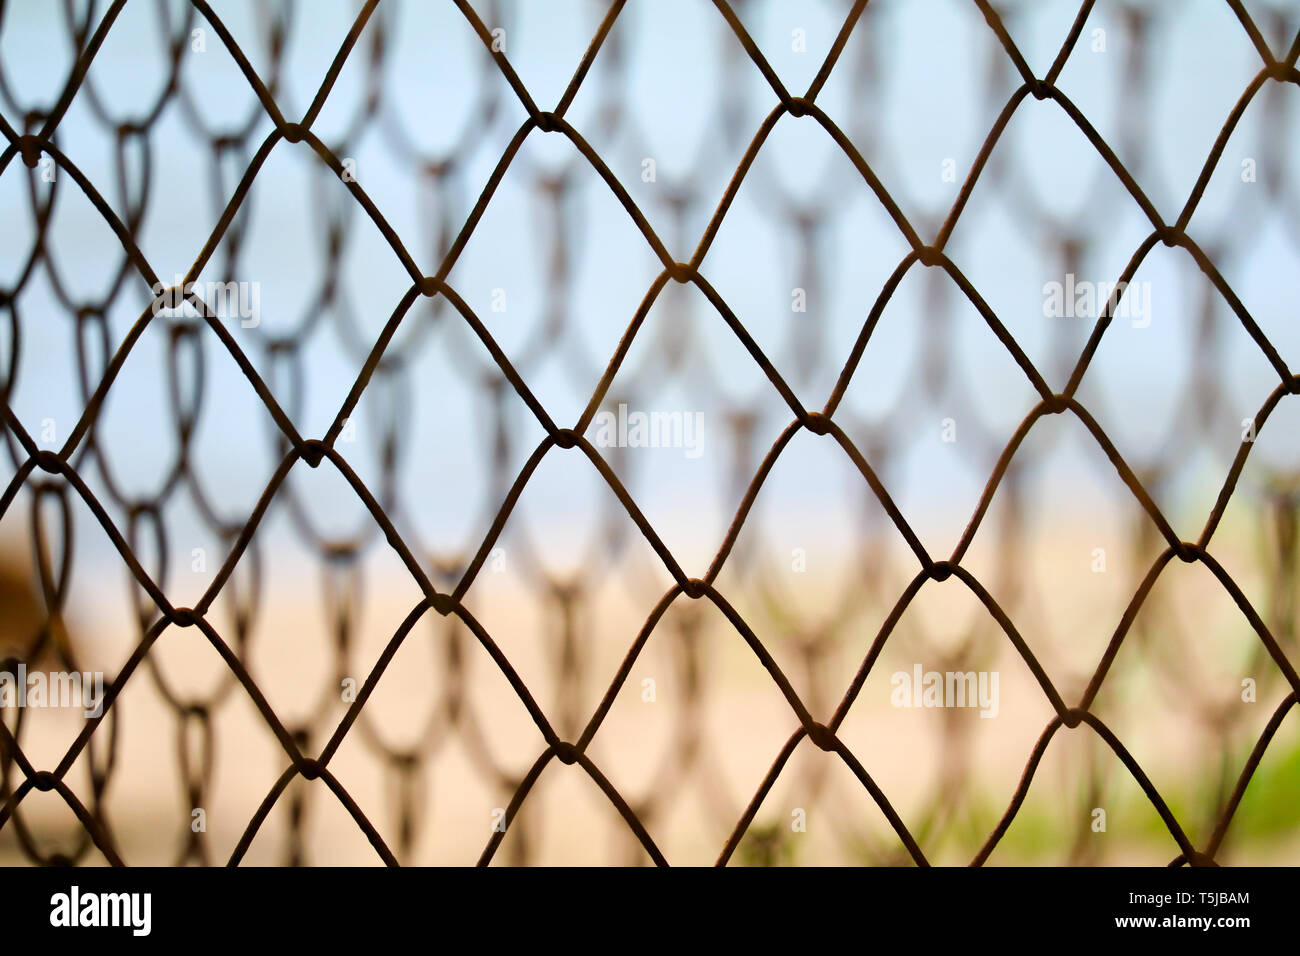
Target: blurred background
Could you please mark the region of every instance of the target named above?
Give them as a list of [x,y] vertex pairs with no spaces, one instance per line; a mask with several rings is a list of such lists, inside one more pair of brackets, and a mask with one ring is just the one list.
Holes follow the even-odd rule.
[[[983,507],[985,484],[1041,395],[1004,340],[1059,394],[1078,365],[1098,315],[1049,315],[1050,283],[1114,283],[1143,248],[1133,279],[1148,308],[1108,326],[1074,393],[1180,541],[1201,540],[1252,421],[1262,422],[1206,546],[1284,654],[1295,661],[1300,414],[1292,398],[1269,403],[1300,348],[1295,295],[1300,228],[1296,84],[1256,79],[1270,57],[1285,60],[1300,28],[1296,2],[1108,2],[1092,5],[1055,82],[1167,224],[1176,222],[1217,150],[1186,230],[1232,294],[1218,290],[1187,248],[1147,244],[1153,221],[1059,101],[1022,96],[997,138],[943,247],[954,272],[905,261],[912,247],[882,198],[816,116],[779,115],[772,79],[802,97],[853,22],[815,101],[924,244],[934,242],[1023,76],[979,5],[962,0],[785,3],[627,0],[563,114],[574,135],[523,128],[529,113],[473,23],[477,20],[540,110],[556,110],[610,6],[592,2],[382,2],[365,20],[310,128],[347,174],[276,130],[230,47],[232,41],[291,123],[310,107],[362,8],[355,2],[79,2],[0,5],[0,108],[8,138],[40,132],[101,21],[115,16],[52,137],[168,287],[201,259],[198,283],[244,283],[257,314],[152,313],[150,284],[67,166],[5,152],[0,190],[0,355],[7,409],[0,654],[38,669],[121,672],[160,616],[146,579],[176,608],[198,605],[238,553],[204,616],[306,756],[320,754],[395,635],[405,635],[327,767],[394,857],[408,863],[626,864],[653,859],[594,776],[554,758],[528,780],[548,741],[481,638],[487,634],[561,740],[578,742],[608,691],[613,699],[584,753],[672,864],[896,864],[912,860],[879,805],[844,760],[804,739],[764,786],[801,719],[745,636],[714,601],[679,595],[655,615],[676,580],[709,577],[817,722],[829,723],[878,639],[884,641],[836,731],[933,863],[970,863],[1009,808],[1054,706],[988,606],[958,577],[915,585],[921,561],[953,555],[1004,612],[1068,707],[1078,704],[1116,632],[1124,638],[1089,709],[1122,741],[1198,850],[1210,844],[1251,751],[1292,689],[1241,605],[1204,563],[1168,562],[1129,618],[1125,612],[1170,542],[1078,414],[1037,417]],[[246,689],[201,630],[168,626],[159,635],[63,778],[127,863],[371,864],[382,857],[326,780],[277,782],[293,762]],[[1055,732],[990,863],[1165,864],[1182,851],[1115,750],[1086,725]],[[1281,720],[1214,856],[1226,864],[1300,861],[1300,733],[1293,710]],[[11,754],[4,756],[0,862],[107,861],[61,795],[29,790]],[[362,498],[330,461],[288,469],[285,423],[304,439],[325,438],[363,370],[367,384],[334,445],[424,574],[482,627],[428,609],[402,631],[424,593]],[[923,670],[998,672],[999,711],[892,707],[890,675]],[[1047,75],[1080,12],[1078,3],[1044,0],[991,7],[1033,75]],[[3,720],[34,769],[56,768],[86,725],[80,711],[4,707]],[[681,413],[700,425],[694,447],[602,447],[591,412]],[[896,522],[842,444],[790,424],[835,397],[832,417],[898,509]],[[17,428],[70,463],[85,488],[31,466]],[[559,429],[582,423],[611,480],[580,450],[554,447],[538,409]],[[442,275],[456,296],[416,297],[395,240],[421,275]],[[668,283],[648,233],[708,283]],[[655,548],[613,489],[617,482],[663,547]]]

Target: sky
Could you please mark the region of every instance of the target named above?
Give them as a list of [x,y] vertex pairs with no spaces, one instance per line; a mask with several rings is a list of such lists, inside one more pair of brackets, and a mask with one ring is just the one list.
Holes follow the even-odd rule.
[[[448,277],[559,425],[573,424],[661,265],[605,183],[561,135],[532,132]],[[784,116],[770,134],[700,268],[811,410],[823,405],[872,306],[908,247],[874,195],[815,120]],[[354,160],[358,181],[427,273],[437,270],[437,216],[458,229],[526,115],[454,5],[384,2],[345,67],[313,130]],[[630,1],[566,116],[601,155],[677,260],[690,258],[752,136],[777,100],[711,3]],[[997,456],[1037,395],[980,316],[939,271],[914,268],[895,291],[846,394],[839,420],[880,430],[882,480],[939,553],[951,549]],[[229,328],[308,437],[323,434],[409,280],[387,245],[307,147],[278,144],[245,204],[247,235],[233,275],[259,286],[260,326]],[[1044,284],[1065,280],[1057,242],[1067,229],[1086,243],[1078,280],[1113,283],[1151,226],[1058,106],[1028,98],[1016,112],[958,224],[947,250],[1054,388],[1061,388],[1092,322],[1043,314]],[[817,102],[851,137],[923,238],[932,238],[1018,78],[974,5],[950,0],[874,1]],[[603,407],[700,413],[706,451],[697,460],[676,449],[632,449],[615,467],[684,565],[703,571],[737,506],[736,474],[748,475],[793,415],[703,295],[671,283],[651,311]],[[1186,471],[1164,503],[1204,514],[1240,440],[1235,431],[1276,385],[1276,376],[1222,302],[1215,302],[1213,366],[1222,388],[1214,426],[1173,430],[1187,393],[1206,285],[1185,252],[1156,247],[1137,274],[1152,302],[1148,324],[1117,322],[1108,333],[1078,395],[1135,466],[1175,458]],[[1259,56],[1224,2],[1192,0],[1159,13],[1144,92],[1125,88],[1126,36],[1117,4],[1099,2],[1058,83],[1108,141],[1118,143],[1129,115],[1140,151],[1121,156],[1167,221],[1176,217],[1234,103],[1259,68]],[[501,500],[488,455],[495,440],[484,382],[492,362],[454,313],[416,305],[390,347],[409,372],[399,390],[374,384],[362,401],[357,442],[342,448],[372,489],[381,484],[377,453],[385,406],[403,428],[400,497],[412,537],[440,554],[475,548]],[[255,116],[252,151],[272,127],[213,30],[184,54],[181,79],[197,113],[168,104],[147,135],[151,188],[139,245],[165,281],[189,268],[248,161],[248,150],[216,162],[201,130],[230,130]],[[1300,347],[1291,292],[1298,229],[1294,166],[1259,170],[1288,183],[1243,182],[1243,163],[1262,155],[1263,93],[1231,138],[1191,227],[1284,358]],[[146,114],[167,76],[156,4],[131,2],[114,27],[58,132],[60,144],[120,212],[114,136],[91,107],[92,95],[116,124]],[[210,334],[201,346],[206,385],[191,465],[226,521],[243,520],[277,464],[270,421],[239,370]],[[163,326],[144,334],[115,384],[98,429],[115,482],[127,500],[151,498],[176,455]],[[20,295],[23,360],[12,406],[33,435],[50,419],[61,441],[80,412],[74,326],[41,268]],[[765,484],[756,516],[773,534],[842,539],[865,486],[839,450],[800,434]],[[593,3],[518,3],[500,11],[478,4],[485,23],[505,29],[506,54],[541,109],[558,102],[605,8]],[[579,562],[613,501],[585,460],[552,452],[529,483],[518,513],[559,562]],[[60,4],[9,5],[0,45],[7,120],[52,101],[71,62]],[[1030,438],[1038,507],[1087,512],[1115,499],[1115,480],[1101,452],[1076,422],[1045,421]],[[739,15],[788,89],[803,93],[835,38],[848,4],[744,4]],[[120,249],[94,209],[65,177],[48,236],[61,281],[77,302],[95,302],[121,266]],[[354,15],[355,3],[292,8],[279,104],[291,118],[304,111]],[[33,241],[28,172],[15,161],[0,176],[0,285],[11,284]],[[1039,76],[1050,64],[1078,8],[1070,3],[1013,4],[1007,26]],[[336,476],[297,468],[292,479],[323,535],[348,535],[366,516]],[[324,277],[322,224],[343,209],[350,227],[339,278],[347,317],[315,307]],[[250,3],[213,4],[263,76],[269,61]],[[517,399],[506,413],[510,481],[545,433]],[[166,513],[173,562],[206,533],[196,509],[178,494]],[[1285,401],[1257,457],[1275,468],[1294,468],[1293,415]],[[380,17],[389,27],[379,110],[365,110],[368,40]],[[146,282],[133,276],[108,313],[114,348],[147,303]],[[566,236],[562,333],[548,330],[548,274],[558,233]],[[730,426],[736,414],[756,416],[754,444],[737,465]],[[457,169],[439,194],[419,171],[452,155]],[[273,338],[294,342],[301,383],[266,347]],[[269,520],[265,538],[279,549],[300,536],[287,521]],[[538,183],[553,175],[568,183],[563,204],[549,206]],[[925,355],[947,367],[948,387],[935,390],[923,377]],[[812,210],[816,237],[802,246],[791,210]],[[127,136],[125,168],[136,182],[146,150]],[[104,557],[108,542],[92,529],[77,545]],[[679,217],[668,200],[683,190],[691,201]],[[626,64],[615,72],[607,54],[617,42]],[[794,289],[805,289],[807,312],[792,311]],[[171,3],[171,32],[179,37],[181,4]],[[642,181],[645,159],[656,162],[656,181]],[[1286,5],[1247,4],[1263,23],[1268,10]],[[1278,94],[1293,119],[1295,93]],[[1294,144],[1294,121],[1275,134]]]

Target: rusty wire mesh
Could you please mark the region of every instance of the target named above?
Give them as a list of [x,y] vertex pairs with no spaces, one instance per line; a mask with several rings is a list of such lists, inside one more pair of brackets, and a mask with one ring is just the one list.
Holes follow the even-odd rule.
[[[1055,712],[1030,753],[1019,785],[973,862],[984,864],[1014,821],[1050,743],[1062,728],[1089,727],[1137,781],[1178,848],[1173,863],[1214,863],[1251,779],[1300,691],[1293,662],[1297,503],[1295,473],[1271,475],[1259,518],[1273,532],[1267,608],[1259,611],[1209,548],[1272,412],[1300,383],[1218,267],[1253,238],[1252,220],[1265,206],[1283,207],[1296,227],[1296,192],[1285,188],[1287,110],[1280,89],[1299,80],[1300,35],[1277,8],[1252,16],[1239,0],[1226,3],[1259,56],[1258,73],[1226,121],[1176,219],[1164,220],[1137,180],[1154,138],[1140,95],[1126,101],[1120,142],[1109,142],[1057,85],[1066,64],[1087,39],[1095,0],[1082,3],[1050,69],[1035,76],[1004,23],[1020,9],[977,0],[994,51],[984,83],[996,118],[943,216],[907,215],[878,172],[885,160],[871,104],[883,62],[868,0],[851,4],[812,84],[800,94],[787,88],[745,26],[743,4],[714,3],[725,26],[719,118],[700,163],[732,143],[743,155],[721,194],[693,169],[658,185],[671,236],[663,240],[593,140],[617,131],[637,140],[637,116],[620,101],[623,0],[609,4],[558,103],[538,104],[492,32],[504,14],[494,5],[454,4],[482,43],[479,102],[453,149],[425,151],[386,107],[394,89],[384,72],[395,30],[376,0],[364,4],[300,120],[281,93],[295,4],[258,4],[266,67],[257,70],[209,2],[158,6],[169,72],[155,103],[129,116],[113,115],[87,77],[126,2],[64,6],[76,62],[56,103],[24,105],[0,74],[1,176],[29,169],[33,233],[29,251],[0,300],[8,321],[4,432],[14,470],[0,503],[0,521],[31,496],[30,553],[43,603],[27,658],[48,654],[77,670],[76,645],[66,639],[73,503],[87,507],[129,572],[140,633],[132,653],[108,679],[105,715],[87,720],[60,760],[44,767],[24,755],[24,715],[0,724],[0,820],[30,862],[125,861],[106,802],[115,774],[122,692],[134,682],[153,681],[175,717],[176,761],[189,807],[213,806],[214,717],[237,694],[247,695],[288,760],[229,857],[238,864],[273,811],[289,809],[284,862],[308,862],[304,780],[324,782],[387,864],[408,861],[428,817],[418,782],[436,751],[457,735],[506,797],[503,828],[486,831],[480,863],[493,861],[551,761],[579,766],[598,786],[650,861],[667,862],[652,834],[694,772],[730,834],[716,859],[729,863],[752,833],[760,807],[782,775],[804,773],[813,792],[828,785],[823,761],[795,770],[791,757],[804,741],[841,759],[888,821],[893,839],[864,836],[858,808],[837,817],[845,840],[862,839],[870,861],[927,863],[927,843],[942,839],[955,794],[972,776],[960,725],[945,725],[943,780],[906,821],[839,731],[912,601],[928,582],[961,581],[987,610],[945,660],[968,667],[990,634],[1014,647]],[[1150,228],[1117,280],[1131,283],[1153,248],[1183,249],[1204,276],[1193,372],[1164,446],[1133,467],[1077,395],[1123,300],[1115,296],[1092,327],[1052,327],[1049,370],[1039,369],[946,248],[976,188],[997,188],[1024,229],[1045,237],[1064,274],[1079,271],[1117,201],[1137,205]],[[1123,645],[1173,620],[1152,590],[1174,560],[1205,565],[1236,604],[1256,637],[1261,687],[1284,693],[1245,761],[1223,763],[1213,828],[1196,844],[1123,741],[1091,710]],[[629,492],[625,454],[592,444],[593,419],[611,399],[643,401],[667,375],[708,358],[683,323],[655,330],[648,359],[628,362],[655,304],[690,287],[703,296],[788,410],[789,423],[770,446],[761,440],[750,402],[721,395],[734,518],[705,573],[691,577]],[[157,311],[151,290],[168,289],[136,241],[152,193],[148,153],[159,116],[177,107],[208,154],[217,223],[183,282],[208,274],[233,283],[261,267],[241,252],[245,206],[273,149],[309,149],[337,178],[312,225],[321,255],[318,292],[299,325],[273,335],[233,327],[192,288],[185,297],[202,317]],[[1020,571],[1028,556],[1018,542],[1031,429],[1058,414],[1085,426],[1140,507],[1129,542],[1146,563],[1120,620],[1099,622],[1112,636],[1083,691],[1067,701],[1024,636]],[[757,180],[794,251],[788,263],[810,297],[829,282],[820,257],[850,177],[827,175],[811,200],[785,192],[755,159],[784,116],[818,124],[894,223],[907,246],[845,351],[836,351],[816,318],[791,327],[779,350],[762,348],[708,277],[704,263],[743,183]],[[956,291],[976,310],[1037,395],[1014,434],[962,419],[994,464],[963,536],[947,558],[931,555],[888,491],[894,430],[962,391],[944,309]],[[549,610],[559,706],[548,713],[466,601],[543,458],[581,454],[616,497],[579,575],[556,575],[523,539],[509,551]],[[750,619],[783,620],[782,596],[741,534],[776,462],[802,430],[837,444],[861,476],[864,506],[854,517],[856,576],[817,623],[761,636]],[[624,329],[605,367],[570,356],[573,379],[593,390],[575,422],[556,421],[528,383],[570,328],[572,226],[566,204],[579,178],[595,173],[653,252],[660,271],[632,316],[606,316]],[[489,456],[484,532],[467,550],[440,550],[423,539],[397,481],[411,424],[412,360],[447,326],[446,347],[472,389]],[[331,676],[311,714],[288,723],[271,707],[248,663],[265,576],[257,529],[272,513],[284,513],[320,567],[328,632],[317,636]],[[761,663],[788,705],[793,729],[737,815],[724,799],[701,724],[706,662],[692,601],[717,607]],[[521,167],[541,205],[545,319],[511,358],[449,278],[508,171]],[[636,794],[613,784],[588,752],[644,648],[655,636],[677,648],[686,701],[674,740],[674,763]],[[1216,369],[1225,312],[1251,337],[1278,380],[1254,418],[1255,436],[1240,442],[1198,538],[1184,541],[1157,503],[1200,434],[1235,435],[1241,417],[1227,410]],[[115,482],[97,426],[122,368],[150,325],[164,327],[175,459],[156,494],[131,496]],[[200,417],[224,414],[202,373],[211,349],[230,355],[270,417],[278,464],[249,515],[234,514],[193,464],[190,447]],[[1060,108],[1123,185],[1066,222],[1022,189],[998,145],[1016,112],[1036,99]],[[42,271],[74,329],[82,412],[58,448],[44,448],[12,406],[24,331],[60,316],[20,314],[24,291]],[[871,418],[841,405],[892,296],[910,272],[925,274],[922,348],[893,407]],[[673,584],[643,605],[640,630],[599,634],[626,647],[624,662],[608,677],[587,672],[593,582],[637,534],[647,542]],[[367,702],[405,640],[436,617],[443,695],[413,744],[397,747],[368,721]],[[352,672],[364,553],[390,547],[423,595],[362,673],[355,700],[342,707],[335,687]],[[83,192],[120,242],[120,265],[103,295],[78,299],[64,290],[50,233],[56,194]],[[460,685],[467,658],[486,653],[541,732],[545,746],[523,773],[504,765],[484,741],[481,714]],[[376,130],[404,170],[439,199],[421,240],[432,255],[413,253],[344,161]],[[357,217],[376,226],[410,281],[377,337],[358,324],[338,276]],[[1270,131],[1259,153],[1260,181],[1217,234],[1192,239],[1188,225],[1239,121],[1258,98]],[[241,127],[212,129],[183,72],[193,30],[205,29],[236,62],[258,105]],[[182,494],[191,499],[225,555],[198,600],[180,607],[167,594],[167,509]],[[299,345],[320,325],[331,323],[360,372],[319,438],[302,431],[303,382],[314,371]],[[354,537],[322,533],[289,477],[302,469],[337,469],[370,518]],[[60,148],[60,125],[74,99],[83,99],[115,141],[116,202]],[[155,645],[198,631],[223,659],[227,676],[207,697],[179,692],[156,662]],[[396,796],[390,815],[364,810],[330,767],[347,737],[358,737],[385,766]],[[1154,70],[1145,52],[1171,5],[1120,4],[1126,91],[1145,89]],[[24,821],[23,804],[34,792],[56,792],[80,820],[81,838],[56,848]],[[527,112],[480,191],[469,189],[465,164],[510,99]],[[312,131],[343,68],[360,63],[365,79],[348,124],[327,143]],[[377,478],[363,482],[342,439],[365,395],[379,406],[368,430]],[[859,106],[842,127],[817,101],[847,49]],[[995,511],[1004,536],[991,582],[962,565],[972,542]],[[890,525],[902,536],[917,565],[901,590],[883,569]],[[526,160],[526,140],[563,136],[573,155],[558,171]],[[745,77],[761,76],[772,106],[758,127],[743,128]],[[211,843],[184,818],[176,863],[212,863]],[[565,117],[581,91],[594,85],[599,102],[592,127],[580,132]],[[716,586],[725,566],[758,595],[744,614]],[[835,382],[823,406],[811,411],[798,396],[828,366]],[[520,410],[545,434],[517,467]],[[115,342],[106,316],[121,303],[134,303],[131,330]],[[582,710],[577,685],[595,679],[607,688],[593,712]],[[1224,740],[1241,719],[1221,706],[1206,720]],[[826,663],[848,642],[857,670],[841,675]],[[1177,656],[1159,660],[1179,693],[1188,694]],[[533,859],[527,838],[508,843],[513,862]],[[212,623],[218,600],[230,602],[229,630]],[[43,158],[58,168],[52,188],[40,185]],[[1092,854],[1083,840],[1062,857],[1087,862]],[[862,638],[864,608],[884,607]],[[87,767],[85,787],[72,780],[74,766]],[[691,218],[714,207],[701,233]]]

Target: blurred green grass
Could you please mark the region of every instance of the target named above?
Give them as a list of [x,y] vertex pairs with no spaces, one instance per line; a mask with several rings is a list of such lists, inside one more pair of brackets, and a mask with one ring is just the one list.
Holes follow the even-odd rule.
[[[1229,854],[1239,863],[1249,863],[1255,855],[1272,855],[1276,842],[1300,840],[1300,743],[1282,753],[1268,752],[1252,778],[1229,826],[1220,855]],[[991,857],[991,864],[1065,864],[1070,848],[1061,824],[1061,803],[1027,799]],[[1171,860],[1178,853],[1167,828],[1146,795],[1130,779],[1122,793],[1103,797],[1109,820],[1131,821],[1124,831],[1128,848],[1146,851],[1168,849]],[[970,800],[950,820],[937,841],[920,839],[929,856],[954,845],[979,848],[1007,809],[985,792]],[[737,848],[736,864],[750,866],[795,865],[808,862],[799,858],[802,842],[783,822],[755,823]],[[1198,847],[1208,839],[1211,824],[1206,822],[1212,812],[1216,821],[1218,802],[1201,788],[1181,787],[1161,788],[1161,794],[1176,819]],[[908,863],[905,854],[887,861],[868,852],[864,844],[852,851],[854,862],[863,864]]]

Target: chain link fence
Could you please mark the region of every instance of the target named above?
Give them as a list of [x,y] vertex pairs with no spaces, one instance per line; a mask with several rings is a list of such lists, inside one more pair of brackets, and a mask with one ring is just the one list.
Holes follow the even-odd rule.
[[[1180,3],[1021,4],[747,4],[547,6],[252,3],[115,2],[49,5],[45,33],[32,10],[0,3],[3,375],[8,462],[0,518],[6,539],[4,668],[104,675],[100,710],[42,732],[46,713],[7,704],[0,727],[0,854],[34,864],[331,861],[339,815],[383,863],[471,862],[446,833],[479,844],[479,863],[558,860],[601,819],[611,835],[590,852],[611,862],[743,862],[1104,862],[1132,858],[1106,841],[1106,818],[1156,821],[1149,858],[1186,865],[1263,858],[1294,821],[1235,844],[1232,836],[1289,791],[1295,697],[1298,470],[1285,400],[1300,388],[1287,360],[1300,213],[1293,154],[1300,9],[1229,1],[1197,7],[1214,41],[1249,65],[1183,190],[1165,171],[1160,41],[1186,17]],[[888,704],[913,669],[1002,676],[1001,713]],[[908,104],[951,100],[971,130],[965,155],[926,152],[946,131]],[[1058,454],[1069,440],[1115,510],[1099,519]],[[56,50],[70,61],[48,96],[33,99],[19,74]],[[947,17],[969,24],[933,56],[913,45]],[[1034,182],[1059,157],[1083,163],[1065,191]],[[539,793],[557,771],[584,782],[583,799]],[[1056,825],[1027,821],[1035,792],[1058,812]],[[1169,750],[1195,770],[1197,790],[1164,768]],[[1223,91],[1231,70],[1209,62],[1196,82]],[[1143,733],[1157,712],[1181,743]],[[555,25],[585,34],[571,59]],[[141,809],[165,789],[169,812]],[[386,687],[413,682],[383,710]],[[960,512],[956,535],[932,529]]]

